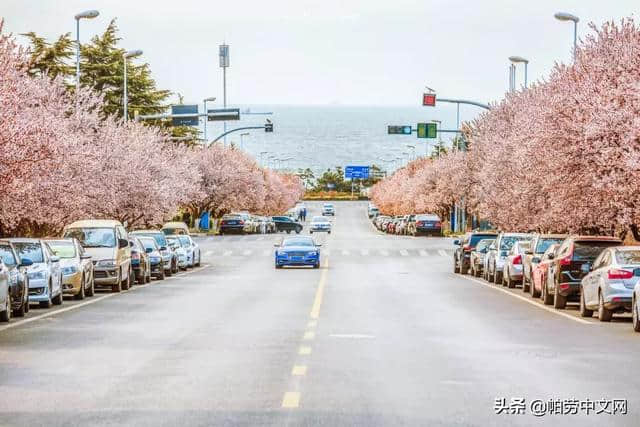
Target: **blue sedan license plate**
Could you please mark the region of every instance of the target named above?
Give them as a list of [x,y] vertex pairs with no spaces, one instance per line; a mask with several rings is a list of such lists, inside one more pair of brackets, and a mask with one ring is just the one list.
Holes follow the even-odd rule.
[[292,260],[295,261],[302,261],[303,259],[304,258],[299,256],[296,256],[292,257]]

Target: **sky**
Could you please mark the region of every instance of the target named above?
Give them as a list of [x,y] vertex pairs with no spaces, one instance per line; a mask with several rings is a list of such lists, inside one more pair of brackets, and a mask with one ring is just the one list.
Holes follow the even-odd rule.
[[[143,49],[145,55],[136,61],[147,61],[159,86],[180,93],[188,104],[212,96],[222,97],[222,72],[218,65],[218,45],[226,41],[230,46],[230,67],[227,75],[229,104],[298,105],[419,105],[425,85],[435,89],[440,97],[469,99],[482,102],[497,101],[503,96],[508,84],[508,55],[518,55],[529,59],[529,80],[536,80],[548,75],[555,61],[570,62],[573,37],[572,23],[556,21],[552,15],[561,10],[580,16],[579,37],[589,33],[588,23],[634,16],[638,0],[553,0],[519,1],[493,0],[476,1],[462,0],[246,0],[242,1],[72,0],[1,0],[0,14],[5,20],[4,31],[16,34],[33,31],[50,39],[69,31],[75,36],[75,13],[95,8],[101,13],[97,19],[81,21],[81,42],[104,30],[110,20],[116,18],[124,49]],[[523,69],[518,67],[517,85],[523,84]]]

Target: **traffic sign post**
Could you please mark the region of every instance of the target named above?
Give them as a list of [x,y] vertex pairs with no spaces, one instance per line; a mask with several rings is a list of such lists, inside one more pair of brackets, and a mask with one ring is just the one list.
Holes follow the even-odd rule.
[[417,138],[426,138],[433,139],[437,138],[437,132],[438,132],[436,123],[417,123]]
[[353,200],[354,192],[354,178],[365,179],[369,179],[369,172],[370,166],[354,166],[346,166],[344,174],[345,174],[345,178],[351,179],[351,197]]
[[240,111],[239,107],[234,109],[213,109],[207,110],[207,121],[223,121],[240,120]]
[[388,134],[390,134],[411,135],[412,131],[412,127],[409,125],[389,125],[388,128]]
[[428,106],[435,107],[436,101],[436,94],[434,93],[423,93],[423,106]]
[[182,114],[194,114],[194,116],[184,117],[172,117],[172,126],[196,126],[199,124],[198,113],[198,105],[171,105],[171,112],[172,116]]

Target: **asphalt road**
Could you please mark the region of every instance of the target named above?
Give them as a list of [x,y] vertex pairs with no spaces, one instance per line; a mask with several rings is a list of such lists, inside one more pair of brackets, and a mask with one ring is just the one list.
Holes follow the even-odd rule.
[[[24,320],[13,319],[11,325],[0,325],[0,426],[76,426],[345,425],[373,426],[382,425],[478,425],[640,425],[640,378],[637,373],[640,335],[633,332],[628,317],[608,324],[578,318],[575,308],[559,312],[534,302],[523,294],[452,273],[451,239],[388,236],[376,231],[366,217],[366,203],[337,203],[332,235],[314,235],[323,244],[321,269],[273,269],[273,243],[284,235],[200,237],[204,267],[118,295],[101,294],[82,303],[66,300],[62,307],[49,310],[33,309]],[[532,416],[529,405],[533,399],[591,401],[627,399],[628,415],[593,414]],[[495,414],[495,400],[525,398],[526,414]],[[320,204],[310,203],[310,217],[319,212]]]

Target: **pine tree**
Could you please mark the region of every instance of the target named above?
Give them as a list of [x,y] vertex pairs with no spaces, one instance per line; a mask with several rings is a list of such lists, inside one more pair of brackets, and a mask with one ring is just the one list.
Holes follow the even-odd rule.
[[38,36],[33,32],[21,34],[29,39],[31,46],[31,55],[28,67],[31,75],[38,76],[47,75],[53,78],[60,76],[65,79],[74,75],[75,71],[75,67],[71,65],[71,61],[74,56],[74,42],[71,38],[70,33],[62,34],[54,43],[48,43],[45,38]]

